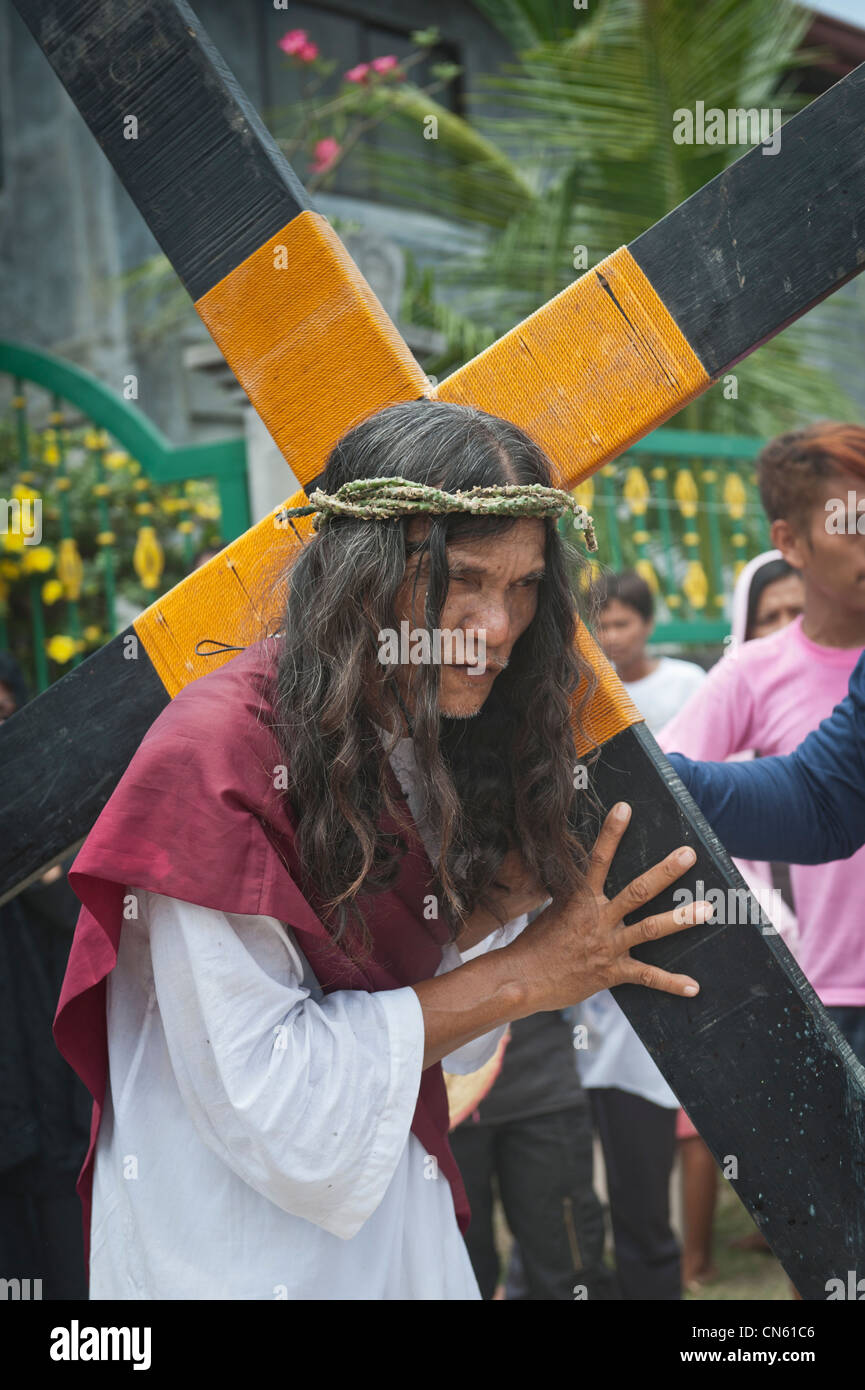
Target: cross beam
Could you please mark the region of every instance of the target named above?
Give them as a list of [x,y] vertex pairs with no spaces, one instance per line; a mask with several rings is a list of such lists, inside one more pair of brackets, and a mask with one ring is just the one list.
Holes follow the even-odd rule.
[[[15,0],[23,16],[189,291],[202,318],[303,486],[313,483],[338,435],[378,408],[425,395],[476,405],[519,423],[548,450],[563,486],[572,486],[678,410],[722,372],[865,267],[865,67],[859,69],[783,127],[780,153],[768,158],[757,147],[626,248],[621,248],[433,391],[326,221],[319,216],[184,0],[156,0],[145,8],[116,6],[109,0]],[[640,950],[645,960],[699,977],[702,993],[691,1002],[624,985],[614,993],[716,1157],[736,1160],[735,1188],[804,1297],[825,1298],[826,1282],[862,1262],[865,1224],[865,1174],[860,1141],[865,1109],[865,1076],[780,939],[757,925],[709,924]],[[133,625],[0,728],[0,758],[8,775],[6,848],[0,852],[0,902],[84,838],[154,716],[182,686],[213,666],[196,648],[202,638],[239,646],[258,639],[279,620],[278,582],[296,538],[267,518],[151,606]],[[679,843],[691,843],[699,858],[685,885],[740,890],[745,884],[649,734],[611,669],[583,631],[579,639],[600,678],[586,724],[600,751],[591,775],[602,806],[627,798],[635,810],[610,879],[612,892]],[[137,139],[124,137],[129,114],[137,116]]]

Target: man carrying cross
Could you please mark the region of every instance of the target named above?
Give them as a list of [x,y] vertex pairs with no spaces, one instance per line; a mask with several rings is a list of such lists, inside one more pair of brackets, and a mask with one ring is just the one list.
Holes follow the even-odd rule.
[[[621,922],[694,863],[692,850],[671,854],[608,903],[602,887],[629,813],[609,815],[590,856],[582,843],[569,698],[587,673],[574,644],[578,613],[554,519],[574,499],[552,488],[548,459],[518,427],[472,408],[420,400],[392,407],[355,426],[335,447],[323,478],[317,531],[297,554],[281,630],[183,690],[151,727],[69,873],[83,905],[56,1023],[57,1042],[95,1094],[94,1143],[79,1186],[86,1208],[92,1180],[91,1296],[95,1298],[478,1298],[478,1288],[460,1234],[469,1219],[462,1185],[447,1142],[447,1102],[440,1065],[471,1072],[491,1056],[508,1021],[575,1002],[625,980],[681,995],[697,993],[695,981],[632,960],[628,948],[706,918],[704,903],[625,927]],[[484,634],[485,673],[450,665],[387,666],[380,659],[380,636],[406,618],[414,625]],[[547,904],[527,929],[525,913]]]

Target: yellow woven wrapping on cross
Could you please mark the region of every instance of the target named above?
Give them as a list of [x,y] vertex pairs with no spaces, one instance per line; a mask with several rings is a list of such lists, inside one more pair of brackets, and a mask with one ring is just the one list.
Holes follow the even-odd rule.
[[[432,394],[430,384],[327,221],[314,212],[299,214],[201,298],[196,307],[298,479],[305,487],[318,477],[335,442],[353,425],[386,406]],[[619,249],[436,388],[434,398],[475,406],[519,424],[547,453],[557,473],[556,486],[570,488],[684,405],[710,383],[705,370],[627,248]],[[174,696],[183,686],[232,657],[231,650],[207,657],[195,651],[202,639],[241,648],[275,630],[286,597],[284,575],[295,547],[312,533],[310,517],[298,518],[290,528],[268,516],[142,613],[134,626],[168,692]],[[585,720],[578,751],[605,740],[641,717],[585,631],[579,640],[598,675],[598,686]],[[282,504],[292,510],[309,500],[302,490]]]

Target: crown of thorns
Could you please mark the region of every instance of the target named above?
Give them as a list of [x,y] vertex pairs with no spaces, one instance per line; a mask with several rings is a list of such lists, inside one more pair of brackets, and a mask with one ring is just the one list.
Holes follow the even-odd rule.
[[418,514],[444,514],[460,512],[521,517],[555,517],[570,511],[574,516],[575,525],[583,532],[587,550],[594,553],[597,549],[593,520],[586,509],[567,491],[538,484],[512,484],[473,488],[452,493],[397,477],[352,480],[344,484],[332,495],[317,489],[310,493],[309,504],[275,513],[277,521],[315,514],[313,529],[318,530],[331,516],[346,516],[364,520],[383,520]]

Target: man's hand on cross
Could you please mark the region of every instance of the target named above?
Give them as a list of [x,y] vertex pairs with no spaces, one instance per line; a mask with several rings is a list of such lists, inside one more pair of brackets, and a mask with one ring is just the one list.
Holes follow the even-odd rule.
[[709,919],[712,905],[701,901],[651,915],[627,927],[623,918],[644,907],[685,873],[695,863],[695,851],[683,846],[637,877],[610,900],[603,891],[611,865],[631,815],[630,807],[620,802],[608,813],[591,853],[586,893],[575,895],[567,904],[548,907],[505,951],[527,993],[528,1012],[566,1008],[602,990],[627,982],[678,995],[696,995],[700,985],[689,975],[674,974],[630,957],[631,948],[681,931]]

